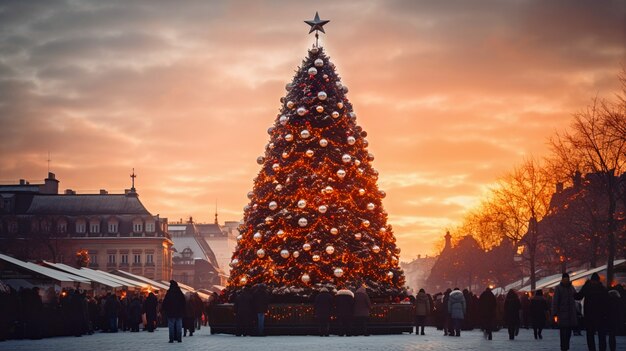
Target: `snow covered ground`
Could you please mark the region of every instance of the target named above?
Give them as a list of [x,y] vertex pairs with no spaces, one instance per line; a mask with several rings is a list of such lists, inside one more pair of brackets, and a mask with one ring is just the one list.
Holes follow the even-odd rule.
[[[152,351],[169,350],[209,350],[232,351],[240,350],[277,351],[291,350],[310,351],[347,350],[515,350],[531,350],[535,351],[559,349],[559,336],[557,330],[544,330],[544,340],[534,340],[531,330],[521,330],[518,338],[510,342],[505,329],[494,334],[494,340],[490,341],[483,340],[481,331],[462,332],[461,337],[448,337],[433,328],[427,328],[425,337],[412,334],[357,337],[282,336],[256,337],[237,337],[230,335],[209,335],[208,328],[203,328],[191,337],[184,337],[182,343],[169,344],[167,329],[161,328],[154,333],[143,332],[135,333],[130,332],[111,334],[98,333],[90,336],[76,337],[62,337],[39,340],[13,340],[0,342],[0,350],[22,351],[57,351],[140,350]],[[584,332],[582,336],[573,336],[570,350],[575,351],[587,350]],[[626,350],[626,337],[618,337],[618,350]]]

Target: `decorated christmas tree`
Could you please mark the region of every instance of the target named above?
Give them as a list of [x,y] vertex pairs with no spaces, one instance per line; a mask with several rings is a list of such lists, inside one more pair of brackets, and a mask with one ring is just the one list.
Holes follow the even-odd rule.
[[[398,265],[400,252],[382,204],[385,193],[377,188],[378,173],[372,166],[373,156],[368,150],[367,133],[359,125],[352,105],[347,97],[348,89],[340,80],[334,65],[316,41],[290,84],[286,85],[287,95],[280,99],[282,106],[273,125],[267,130],[270,138],[263,155],[256,160],[262,167],[254,182],[253,190],[248,193],[249,203],[244,209],[244,221],[239,230],[238,243],[232,258],[228,290],[235,293],[243,287],[263,283],[267,285],[277,294],[292,294],[304,296],[322,287],[335,288],[341,286],[353,288],[365,283],[374,295],[391,295],[400,292],[404,284],[404,276]],[[324,21],[316,14],[314,21],[306,21],[311,27],[311,31],[323,30]]]

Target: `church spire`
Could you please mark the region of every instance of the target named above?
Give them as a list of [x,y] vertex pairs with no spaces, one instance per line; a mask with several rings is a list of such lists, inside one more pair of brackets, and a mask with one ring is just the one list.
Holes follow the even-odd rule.
[[218,215],[217,202],[216,200],[215,207],[214,224],[218,225]]

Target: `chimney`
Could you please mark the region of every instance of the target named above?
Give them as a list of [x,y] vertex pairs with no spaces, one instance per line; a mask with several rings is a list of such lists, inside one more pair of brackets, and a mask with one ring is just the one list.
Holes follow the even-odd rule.
[[559,193],[563,191],[564,187],[564,186],[563,182],[557,182],[556,185],[556,193]]
[[24,180],[26,179],[20,179],[19,182],[20,185],[25,185],[28,183]]
[[105,189],[100,189],[99,194],[102,195],[107,195],[108,193],[109,192]]
[[66,189],[65,191],[65,195],[76,195],[76,191],[75,191],[71,189]]
[[577,171],[576,171],[574,175],[573,180],[574,187],[575,189],[579,189],[582,184],[582,176],[581,172]]
[[40,187],[40,192],[43,194],[51,194],[55,195],[58,194],[58,188],[59,182],[60,181],[55,178],[55,174],[51,172],[48,172],[48,177],[44,180],[44,184]]

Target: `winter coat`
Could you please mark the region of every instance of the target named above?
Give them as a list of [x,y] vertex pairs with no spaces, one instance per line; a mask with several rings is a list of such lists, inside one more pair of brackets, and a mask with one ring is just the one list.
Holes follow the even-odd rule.
[[485,329],[494,329],[495,325],[496,312],[497,304],[496,299],[491,290],[486,290],[480,295],[478,304],[479,308],[479,314],[481,326]]
[[510,293],[506,296],[504,305],[505,319],[505,324],[511,327],[520,325],[519,313],[521,308],[521,303],[519,297],[514,293]]
[[323,291],[318,294],[315,298],[314,303],[315,314],[318,319],[324,320],[328,320],[330,317],[332,306],[333,301],[333,297],[328,291]]
[[185,297],[183,293],[177,284],[171,284],[165,296],[161,307],[163,312],[167,318],[182,318],[185,313],[185,308],[186,302]]
[[137,324],[141,323],[142,308],[142,304],[138,298],[134,298],[131,302],[129,307],[130,313],[130,318],[132,323],[137,323]]
[[147,320],[148,319],[155,319],[157,315],[157,313],[158,301],[156,297],[153,293],[149,293],[143,305],[143,310],[145,311]]
[[607,317],[607,322],[608,330],[617,332],[623,323],[623,317],[622,313],[623,309],[622,304],[620,293],[616,290],[609,290],[608,293],[608,301],[609,311]]
[[105,314],[106,318],[112,318],[117,317],[121,307],[121,305],[116,295],[111,294],[106,298],[104,306]]
[[549,310],[549,306],[547,300],[542,296],[534,296],[530,301],[530,308],[531,322],[533,327],[538,328],[544,328],[546,323],[546,315]]
[[586,326],[594,326],[594,329],[603,328],[606,326],[606,319],[608,312],[608,301],[609,297],[607,289],[603,286],[601,282],[596,280],[587,280],[578,293],[576,293],[575,298],[579,300],[584,298],[584,306],[583,313]]
[[354,317],[369,317],[371,305],[370,297],[368,296],[365,288],[361,286],[354,295]]
[[236,296],[234,303],[234,310],[237,320],[241,321],[245,321],[251,318],[254,312],[253,309],[254,309],[253,296],[251,292],[247,289],[245,289]]
[[448,311],[452,319],[464,319],[466,312],[466,302],[462,292],[459,290],[455,290],[450,293],[448,300]]
[[416,312],[416,316],[425,316],[429,315],[430,311],[430,301],[427,295],[423,292],[420,292],[416,295],[415,300]]
[[335,294],[334,301],[335,309],[337,317],[342,318],[347,318],[352,317],[353,313],[354,298],[354,294],[349,290],[345,289],[341,289]]
[[258,285],[253,294],[253,298],[254,308],[256,313],[265,313],[268,311],[268,307],[270,299],[270,296],[266,289],[265,285]]
[[565,284],[562,282],[555,287],[553,300],[552,303],[552,312],[558,319],[558,326],[565,328],[573,327],[577,326],[577,318],[575,298],[576,291],[569,282]]

